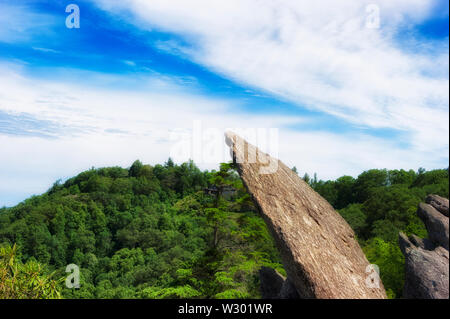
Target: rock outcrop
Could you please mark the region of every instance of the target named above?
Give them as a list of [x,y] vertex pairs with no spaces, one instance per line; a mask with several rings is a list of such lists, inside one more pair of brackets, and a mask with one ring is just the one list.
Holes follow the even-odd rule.
[[449,299],[449,219],[448,215],[449,209],[449,200],[435,195],[429,195],[426,199],[426,203],[420,203],[417,212],[418,216],[423,220],[428,231],[429,239],[421,239],[414,235],[408,237],[404,234],[400,232],[399,239],[400,248],[405,257],[405,283],[403,297],[410,299]]
[[385,290],[376,272],[372,272],[369,263],[357,242],[353,231],[343,218],[338,214],[328,202],[317,193],[295,173],[280,161],[269,156],[233,133],[227,132],[226,138],[241,177],[273,236],[279,249],[289,282],[293,284],[300,298],[386,298]]
[[445,198],[441,197],[437,195],[428,195],[426,199],[426,203],[432,205],[433,207],[444,215],[448,217],[449,217],[449,200]]

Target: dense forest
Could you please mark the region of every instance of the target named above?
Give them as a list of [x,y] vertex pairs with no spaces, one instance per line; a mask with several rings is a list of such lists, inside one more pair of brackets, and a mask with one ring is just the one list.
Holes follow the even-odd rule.
[[249,196],[245,190],[239,177],[229,164],[222,164],[219,171],[201,172],[192,162],[176,165],[170,160],[164,165],[149,166],[137,161],[127,170],[119,167],[92,169],[62,183],[58,182],[44,195],[32,197],[15,207],[0,210],[0,243],[17,246],[16,260],[26,262],[31,260],[43,266],[42,276],[54,271],[53,278],[65,277],[66,264],[75,264],[80,267],[81,281],[79,289],[68,289],[61,283],[61,295],[69,298],[259,298],[258,271],[262,266],[273,267],[283,273],[278,253],[263,221],[256,213]]
[[[258,271],[262,266],[271,267],[284,274],[279,255],[263,221],[256,211],[250,198],[232,164],[221,164],[219,171],[200,171],[193,162],[176,165],[170,159],[163,165],[144,165],[138,160],[128,169],[117,167],[92,169],[64,182],[58,181],[44,195],[31,197],[13,208],[0,208],[0,298],[260,298]],[[416,171],[390,170],[371,170],[364,172],[356,178],[344,176],[334,181],[323,181],[304,173],[303,179],[332,204],[354,229],[360,244],[370,262],[380,266],[381,277],[390,298],[400,298],[403,286],[404,260],[397,243],[398,231],[426,237],[425,227],[415,213],[419,202],[431,193],[449,198],[449,169],[427,171],[420,169]],[[68,289],[64,283],[68,263],[80,266],[81,283],[79,289]]]

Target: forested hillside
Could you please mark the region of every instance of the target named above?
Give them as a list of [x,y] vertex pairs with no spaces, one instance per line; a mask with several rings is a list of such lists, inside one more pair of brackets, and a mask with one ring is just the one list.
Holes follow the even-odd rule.
[[164,165],[149,166],[137,161],[128,169],[116,167],[90,170],[68,180],[63,184],[57,182],[45,195],[33,197],[13,208],[0,210],[0,244],[17,244],[19,257],[24,261],[35,259],[50,272],[56,269],[55,278],[65,277],[65,266],[72,263],[80,266],[81,278],[80,289],[68,289],[61,283],[62,296],[68,298],[257,298],[260,294],[258,283],[258,269],[264,265],[275,268],[283,272],[278,253],[262,219],[255,213],[253,205],[238,176],[228,164],[223,164],[218,172],[202,172],[191,162],[177,166],[170,160]]
[[[4,246],[0,259],[13,258],[23,268],[41,266],[39,274],[47,286],[55,285],[47,276],[52,272],[55,279],[64,278],[66,265],[77,264],[81,269],[81,288],[67,289],[62,281],[58,280],[58,293],[67,298],[260,298],[258,270],[265,265],[284,273],[278,253],[263,221],[258,215],[239,177],[230,164],[222,164],[219,171],[200,171],[192,162],[176,165],[170,160],[163,165],[149,166],[137,161],[127,170],[119,167],[92,169],[62,183],[58,182],[45,194],[33,197],[14,207],[0,209],[0,244]],[[449,198],[448,169],[428,171],[419,168],[419,172],[399,170],[372,170],[362,173],[357,179],[345,176],[333,181],[320,181],[305,174],[303,178],[338,210],[356,232],[359,241],[370,262],[377,264],[381,270],[381,277],[390,297],[400,297],[403,285],[403,257],[398,247],[397,238],[399,230],[426,238],[426,229],[415,213],[419,202],[431,193]],[[52,291],[42,295],[40,287],[36,297],[52,297],[60,295]],[[4,266],[3,277],[9,278],[9,271]],[[17,281],[4,279],[12,285]],[[26,276],[22,276],[22,282],[30,279]],[[7,286],[0,291],[12,291]],[[11,248],[16,243],[17,250]]]

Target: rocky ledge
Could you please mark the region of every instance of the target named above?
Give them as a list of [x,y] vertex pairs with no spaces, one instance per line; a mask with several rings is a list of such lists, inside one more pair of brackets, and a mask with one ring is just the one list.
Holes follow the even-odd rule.
[[424,203],[419,204],[417,214],[423,221],[427,229],[429,238],[423,239],[413,235],[408,238],[405,234],[399,233],[399,240],[400,248],[405,257],[405,281],[403,297],[410,299],[449,299],[449,293],[449,200],[436,195],[429,195]]

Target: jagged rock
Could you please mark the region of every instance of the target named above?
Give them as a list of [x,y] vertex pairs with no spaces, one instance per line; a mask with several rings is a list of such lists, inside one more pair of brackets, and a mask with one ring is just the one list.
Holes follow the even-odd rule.
[[420,238],[417,236],[413,234],[409,238],[412,244],[425,250],[432,250],[436,247],[435,246],[430,240],[425,238],[425,239]]
[[444,215],[448,217],[449,217],[449,200],[445,198],[441,197],[437,195],[428,195],[426,199],[426,203],[429,204]]
[[370,270],[369,263],[357,242],[353,231],[343,218],[333,209],[331,205],[289,168],[280,161],[269,156],[233,133],[229,132],[225,134],[227,143],[230,147],[240,175],[274,238],[281,255],[284,267],[300,298],[386,298],[385,290],[379,277],[375,280],[378,284],[373,285],[368,281],[369,275],[374,275]]
[[400,233],[399,239],[400,247],[406,259],[405,264],[405,282],[403,294],[403,298],[412,299],[449,299],[449,251],[440,246],[433,250],[426,250],[421,247],[418,247],[408,239],[406,235]]
[[422,219],[425,225],[429,235],[429,239],[437,246],[441,246],[448,250],[449,248],[449,218],[437,210],[433,206],[424,203],[420,203],[417,212],[418,216]]
[[405,281],[403,297],[410,299],[449,299],[449,233],[448,200],[436,195],[429,195],[425,201],[430,204],[420,203],[417,212],[418,216],[423,220],[427,229],[429,235],[429,239],[421,239],[413,234],[409,238],[403,233],[399,233],[399,242],[400,248],[405,258]]

